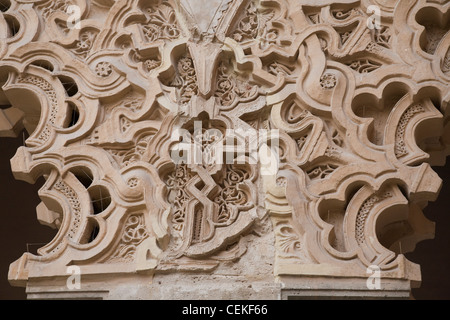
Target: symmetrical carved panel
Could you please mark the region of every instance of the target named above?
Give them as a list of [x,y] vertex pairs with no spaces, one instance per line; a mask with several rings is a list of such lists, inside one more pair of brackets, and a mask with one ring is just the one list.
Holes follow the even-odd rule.
[[[414,249],[416,242],[433,236],[433,225],[420,211],[437,196],[442,182],[430,166],[443,164],[450,151],[449,92],[450,21],[448,1],[402,1],[352,0],[340,1],[249,0],[213,1],[198,14],[185,1],[165,0],[70,1],[18,0],[1,2],[3,33],[0,43],[0,69],[3,105],[12,107],[0,109],[0,136],[14,136],[24,126],[31,135],[10,162],[16,178],[31,182],[44,175],[46,182],[39,193],[43,203],[37,208],[40,221],[59,229],[55,239],[34,255],[27,253],[10,267],[10,282],[24,286],[28,281],[65,276],[67,265],[80,265],[84,274],[148,274],[193,271],[213,274],[222,264],[231,265],[256,248],[248,243],[255,237],[273,237],[275,276],[367,277],[367,267],[377,265],[385,278],[421,281],[418,266],[408,261],[403,254]],[[251,146],[268,152],[277,170],[268,171]],[[75,24],[70,6],[79,8],[79,24]],[[380,17],[374,17],[369,8],[374,5],[380,10]],[[368,23],[380,18],[376,27]]]

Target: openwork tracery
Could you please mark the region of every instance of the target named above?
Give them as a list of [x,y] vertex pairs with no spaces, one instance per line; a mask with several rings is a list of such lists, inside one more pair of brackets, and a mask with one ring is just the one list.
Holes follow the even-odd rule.
[[[211,11],[209,28],[202,28],[180,0],[74,0],[68,1],[18,0],[1,2],[0,74],[2,78],[2,101],[12,107],[0,110],[3,136],[18,134],[23,125],[32,135],[12,160],[15,177],[31,182],[44,175],[47,181],[40,192],[38,219],[59,229],[53,241],[39,250],[39,257],[28,253],[12,265],[9,279],[23,285],[32,278],[65,276],[67,265],[80,265],[85,273],[146,273],[192,271],[211,273],[224,261],[235,261],[244,255],[253,236],[274,238],[274,276],[309,274],[336,277],[366,277],[366,267],[378,265],[386,278],[420,281],[420,270],[402,254],[415,248],[415,243],[431,236],[432,224],[420,213],[428,201],[434,201],[442,183],[429,165],[443,165],[450,151],[449,92],[450,22],[448,1],[387,1],[367,0],[355,1],[243,0],[225,1]],[[224,144],[228,131],[277,131],[279,170],[271,175],[261,173],[261,163],[251,161],[251,154],[230,157],[226,147],[220,150],[229,163],[174,163],[173,152],[179,142],[172,135],[178,130],[189,133],[193,144],[200,133],[202,151]],[[69,28],[67,22],[72,18],[67,9],[72,5],[80,7],[80,28]],[[381,8],[380,27],[368,28],[371,4]],[[215,129],[222,134],[216,139],[206,132]],[[259,144],[269,143],[270,135],[258,140]],[[195,121],[200,122],[204,131],[195,131]]]

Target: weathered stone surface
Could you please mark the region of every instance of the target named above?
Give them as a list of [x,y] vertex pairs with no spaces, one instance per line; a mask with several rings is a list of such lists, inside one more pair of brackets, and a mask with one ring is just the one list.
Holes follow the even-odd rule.
[[[421,282],[420,267],[405,258],[404,253],[414,250],[416,243],[434,236],[434,224],[423,216],[422,209],[438,195],[442,182],[430,165],[443,165],[450,151],[449,92],[450,70],[449,1],[391,1],[233,0],[229,1],[121,0],[18,0],[1,2],[0,78],[1,82],[0,137],[14,136],[24,127],[31,135],[10,162],[16,178],[32,183],[43,175],[47,181],[39,193],[42,202],[37,208],[38,220],[59,230],[55,238],[35,255],[26,253],[10,266],[10,284],[26,286],[29,298],[176,299],[274,299],[322,297],[408,298],[410,288]],[[372,288],[368,281],[381,277],[380,287]]]

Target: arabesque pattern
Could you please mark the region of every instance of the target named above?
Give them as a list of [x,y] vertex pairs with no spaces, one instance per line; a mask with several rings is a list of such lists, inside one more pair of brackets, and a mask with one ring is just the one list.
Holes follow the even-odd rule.
[[[10,267],[10,282],[19,285],[48,278],[65,277],[67,265],[80,265],[84,274],[151,274],[193,271],[212,275],[223,265],[233,264],[254,249],[258,251],[256,237],[271,237],[274,250],[272,275],[281,278],[285,276],[367,277],[367,267],[378,265],[384,278],[420,282],[420,269],[403,256],[419,241],[433,236],[433,223],[425,219],[421,210],[437,197],[442,182],[430,165],[443,165],[450,152],[449,90],[450,2],[441,0],[387,1],[239,0],[227,1],[212,11],[209,30],[195,27],[195,19],[178,0],[57,0],[1,1],[0,69],[3,105],[12,105],[0,111],[1,136],[14,136],[24,126],[31,135],[11,161],[15,177],[32,183],[43,175],[47,181],[39,193],[43,203],[38,207],[38,220],[59,229],[55,238],[35,255],[27,253]],[[264,174],[259,161],[253,161],[251,153],[237,154],[226,144],[230,132],[272,132],[256,138],[257,148],[272,144],[276,137],[277,172]],[[173,155],[182,142],[173,133],[185,132],[191,145],[197,146],[203,161],[174,161]],[[373,30],[367,22],[374,17],[369,7],[374,5],[381,10],[380,24]],[[73,27],[69,6],[80,9],[79,28]],[[210,158],[212,150],[228,163],[219,163]],[[235,140],[248,146],[251,142]]]

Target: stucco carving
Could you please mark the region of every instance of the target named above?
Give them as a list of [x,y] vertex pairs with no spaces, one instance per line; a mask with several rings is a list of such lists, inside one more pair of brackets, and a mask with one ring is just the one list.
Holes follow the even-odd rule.
[[[253,237],[272,237],[275,251],[272,274],[282,280],[284,276],[367,277],[367,267],[377,265],[385,278],[420,282],[420,269],[402,254],[414,249],[416,242],[433,236],[433,225],[420,211],[437,197],[442,182],[430,166],[443,164],[450,151],[449,100],[449,1],[331,1],[257,0],[211,1],[202,14],[191,11],[186,1],[165,0],[69,1],[20,0],[2,1],[0,55],[3,106],[0,114],[1,136],[14,136],[24,126],[31,135],[11,161],[14,177],[33,183],[41,175],[47,179],[39,194],[38,220],[59,230],[55,238],[35,255],[28,253],[11,265],[9,277],[12,284],[25,285],[29,281],[66,276],[67,265],[78,265],[85,274],[151,274],[191,271],[213,274],[222,264],[232,263],[259,247],[252,246]],[[258,147],[273,146],[276,138],[277,173],[267,174],[248,152],[241,155],[229,150],[229,132],[264,132],[255,141]],[[185,142],[199,150],[199,158],[174,161],[174,153]],[[71,4],[80,7],[80,29],[67,27],[71,17],[67,10]],[[381,8],[380,27],[368,28],[371,4]],[[236,135],[234,143],[252,144]]]

